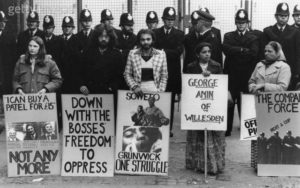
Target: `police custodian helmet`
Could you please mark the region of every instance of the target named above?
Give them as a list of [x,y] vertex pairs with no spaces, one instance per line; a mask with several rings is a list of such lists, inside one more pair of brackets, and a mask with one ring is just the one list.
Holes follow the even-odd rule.
[[62,27],[75,27],[73,18],[70,16],[65,16],[63,19],[62,23]]
[[279,3],[277,6],[275,15],[280,15],[289,16],[290,12],[289,11],[289,7],[287,3]]
[[80,14],[79,22],[80,20],[81,22],[84,21],[92,21],[92,16],[90,10],[86,9],[83,9]]
[[132,15],[129,13],[123,13],[120,17],[120,24],[118,25],[122,26],[126,25],[131,26],[133,26],[134,22]]
[[293,16],[298,15],[300,15],[300,6],[298,4],[294,6]]
[[146,23],[158,23],[158,17],[156,12],[154,11],[149,11],[146,16]]
[[30,13],[29,13],[27,18],[27,22],[39,22],[39,16],[37,12],[35,11],[30,11]]
[[101,23],[105,22],[107,20],[113,20],[114,19],[112,15],[112,12],[108,9],[104,9],[103,11],[102,9],[101,16]]
[[211,15],[209,10],[207,9],[209,8],[203,7],[204,8],[200,8],[198,12],[200,16],[199,20],[200,19],[211,22],[211,21],[215,20],[215,17]]
[[166,7],[163,12],[163,14],[162,19],[173,20],[177,19],[176,18],[176,10],[172,7]]
[[50,15],[46,15],[43,20],[43,27],[46,28],[55,27],[54,20],[54,18]]
[[235,22],[238,23],[248,23],[249,21],[248,12],[244,9],[239,9],[236,14],[235,17]]

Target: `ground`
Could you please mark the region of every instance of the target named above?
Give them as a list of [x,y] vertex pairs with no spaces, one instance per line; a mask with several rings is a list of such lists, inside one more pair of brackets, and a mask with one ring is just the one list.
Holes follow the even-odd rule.
[[[224,173],[217,176],[208,176],[206,183],[204,180],[204,175],[196,172],[185,169],[185,157],[186,135],[186,131],[180,130],[180,111],[176,108],[175,116],[174,137],[170,139],[169,166],[169,175],[164,177],[158,176],[142,176],[120,175],[115,175],[113,178],[77,177],[45,176],[41,177],[29,177],[7,178],[7,171],[6,147],[5,138],[5,134],[3,131],[0,135],[0,187],[56,187],[54,188],[63,187],[134,187],[141,187],[145,186],[150,187],[199,187],[210,188],[214,187],[227,188],[253,188],[261,187],[268,188],[272,187],[277,188],[300,188],[300,178],[294,177],[258,177],[254,169],[250,167],[250,141],[240,141],[239,136],[240,132],[238,127],[239,125],[239,121],[236,114],[234,122],[234,128],[232,136],[226,138],[226,167]],[[2,116],[0,124],[0,130],[4,124],[4,120]]]

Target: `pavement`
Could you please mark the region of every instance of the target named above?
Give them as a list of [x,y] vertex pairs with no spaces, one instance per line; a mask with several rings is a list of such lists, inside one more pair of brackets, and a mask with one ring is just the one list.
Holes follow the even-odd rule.
[[[131,187],[135,188],[144,187],[153,187],[157,188],[164,187],[188,187],[192,188],[196,187],[205,188],[276,188],[300,188],[300,178],[296,177],[258,177],[254,169],[250,167],[250,141],[239,141],[240,132],[238,126],[239,128],[239,120],[235,114],[233,131],[231,136],[226,138],[226,167],[224,172],[216,176],[208,176],[206,180],[201,173],[185,169],[185,158],[186,136],[186,131],[180,130],[180,110],[175,109],[174,137],[170,139],[169,164],[170,164],[168,176],[154,176],[120,175],[116,175],[110,178],[94,177],[73,177],[51,176],[29,177],[25,177],[7,178],[7,167],[5,135],[4,131],[0,135],[0,188],[5,187],[18,187],[22,188],[47,187],[59,188],[70,187],[82,187],[86,188],[91,187],[99,187],[103,188],[108,187]],[[3,117],[0,116],[0,130],[4,123]]]

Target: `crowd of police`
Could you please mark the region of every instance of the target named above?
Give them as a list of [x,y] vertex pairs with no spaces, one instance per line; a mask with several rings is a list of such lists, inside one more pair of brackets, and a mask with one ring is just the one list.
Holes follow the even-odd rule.
[[[140,93],[136,85],[130,85],[130,79],[126,80],[126,63],[136,60],[135,54],[129,57],[130,51],[144,45],[141,37],[133,33],[134,21],[133,16],[129,13],[123,13],[120,17],[120,30],[112,27],[113,13],[108,9],[101,10],[101,23],[92,28],[93,19],[90,10],[84,8],[80,13],[79,18],[82,28],[77,34],[72,33],[75,27],[73,17],[65,16],[62,20],[62,35],[58,36],[54,34],[55,24],[52,15],[46,15],[43,19],[43,30],[39,30],[39,14],[35,11],[30,11],[27,18],[28,29],[18,34],[17,39],[5,28],[7,19],[3,11],[0,11],[0,72],[1,94],[19,93],[52,92],[71,94],[80,93],[86,94],[93,93],[115,93],[119,89],[130,89],[135,92]],[[273,26],[266,27],[263,31],[255,30],[250,27],[250,22],[247,11],[243,9],[238,10],[235,15],[236,31],[225,33],[223,43],[220,30],[212,26],[214,18],[206,7],[191,13],[191,21],[192,25],[187,34],[174,27],[176,12],[173,7],[166,7],[163,12],[162,18],[164,25],[157,29],[159,20],[156,11],[149,11],[146,15],[146,23],[148,28],[139,34],[148,34],[152,37],[150,46],[157,50],[147,55],[142,56],[145,62],[154,55],[159,54],[158,60],[166,58],[167,70],[162,63],[162,69],[157,70],[168,74],[163,77],[156,77],[156,69],[152,71],[155,76],[146,73],[148,79],[154,80],[155,84],[161,79],[165,79],[166,88],[157,91],[165,91],[172,92],[172,100],[170,124],[172,128],[175,95],[180,99],[181,87],[181,74],[186,72],[187,65],[195,60],[197,55],[194,51],[197,45],[203,41],[211,44],[211,59],[219,63],[223,69],[223,72],[229,76],[229,91],[233,101],[237,102],[240,113],[240,92],[248,93],[248,81],[257,63],[264,58],[264,48],[271,41],[276,41],[281,44],[287,63],[291,68],[292,75],[289,89],[294,91],[299,80],[300,70],[300,6],[296,5],[292,15],[296,23],[288,26],[290,11],[287,3],[279,3],[276,9],[275,16],[276,22]],[[44,43],[46,52],[45,61],[49,62],[45,68],[39,69],[36,76],[27,75],[26,70],[22,68],[23,64],[37,62],[26,56],[36,43]],[[228,121],[227,136],[231,136],[234,108],[233,104],[228,109]],[[49,71],[56,81],[47,87],[43,85],[42,90],[35,84],[30,79],[40,82],[49,82]],[[181,57],[184,53],[183,69],[181,69]],[[34,66],[28,67],[34,75]],[[140,79],[133,70],[132,74]],[[127,71],[132,71],[133,67],[129,67]],[[16,84],[16,79],[23,82]],[[225,60],[223,65],[223,52],[225,56]],[[35,43],[30,43],[34,39]],[[22,77],[27,78],[22,81]],[[103,36],[104,29],[106,34]]]

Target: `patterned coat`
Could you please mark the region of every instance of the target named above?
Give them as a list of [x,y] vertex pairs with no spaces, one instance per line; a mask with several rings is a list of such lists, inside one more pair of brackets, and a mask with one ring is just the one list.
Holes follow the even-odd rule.
[[[127,63],[126,67],[125,68],[124,77],[126,82],[130,89],[132,89],[136,86],[140,86],[141,84],[141,77],[142,79],[141,71],[142,73],[141,66],[141,61],[142,57],[141,56],[141,52],[140,48],[132,50],[131,50],[128,56]],[[148,61],[152,61],[153,67],[153,71],[154,81],[155,85],[158,89],[161,92],[165,91],[168,79],[168,72],[167,65],[166,56],[165,52],[158,50],[153,48],[153,57]]]

